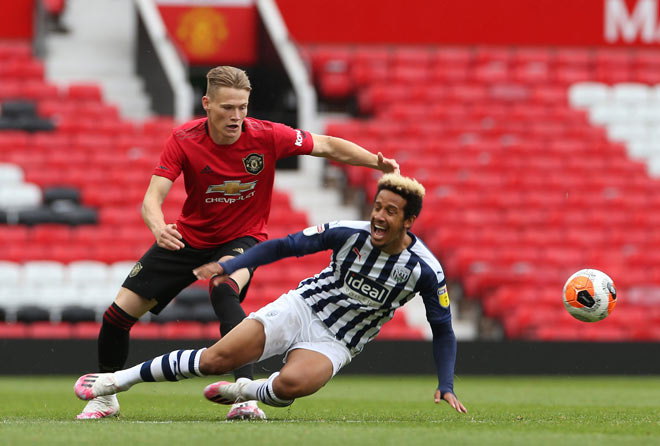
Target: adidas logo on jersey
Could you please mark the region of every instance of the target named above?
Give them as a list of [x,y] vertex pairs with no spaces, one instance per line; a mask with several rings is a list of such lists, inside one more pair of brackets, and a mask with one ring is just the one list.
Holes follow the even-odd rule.
[[209,167],[211,166],[206,165],[206,167],[202,169],[200,173],[203,174],[212,174],[215,172]]

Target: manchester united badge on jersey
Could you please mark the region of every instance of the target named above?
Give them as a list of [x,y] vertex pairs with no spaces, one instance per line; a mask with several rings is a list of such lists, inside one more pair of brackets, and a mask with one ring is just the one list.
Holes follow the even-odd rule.
[[253,153],[242,159],[246,170],[249,173],[255,175],[259,174],[263,170],[264,164],[264,155],[262,154]]

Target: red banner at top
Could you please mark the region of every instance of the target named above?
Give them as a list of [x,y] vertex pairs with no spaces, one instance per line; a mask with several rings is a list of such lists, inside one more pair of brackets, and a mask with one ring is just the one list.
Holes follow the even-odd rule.
[[472,0],[468,1],[446,0],[305,0],[277,0],[290,32],[297,41],[303,43],[368,43],[433,44],[554,45],[618,45],[657,46],[660,42],[659,0]]
[[0,3],[0,34],[0,39],[16,39],[29,40],[33,38],[34,11],[35,5],[34,0],[25,0],[17,1],[1,0]]
[[240,7],[197,7],[163,4],[158,4],[159,9],[169,34],[192,65],[216,65],[220,64],[251,65],[255,63],[257,58],[257,23],[256,12],[254,6]]

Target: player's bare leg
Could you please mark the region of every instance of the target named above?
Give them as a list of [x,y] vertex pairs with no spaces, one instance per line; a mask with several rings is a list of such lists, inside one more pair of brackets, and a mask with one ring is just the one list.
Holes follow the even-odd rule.
[[209,385],[205,390],[205,396],[210,400],[222,404],[231,404],[237,401],[256,399],[268,405],[276,407],[284,407],[289,405],[297,398],[315,393],[331,379],[333,371],[332,362],[324,355],[314,351],[303,349],[294,349],[287,355],[287,362],[280,372],[275,373],[265,380],[228,382],[222,381]]
[[333,377],[333,367],[332,363],[328,357],[318,352],[305,349],[296,349],[289,352],[286,363],[280,372],[279,376],[273,382],[273,389],[279,398],[288,399],[293,399],[313,394],[323,387]]

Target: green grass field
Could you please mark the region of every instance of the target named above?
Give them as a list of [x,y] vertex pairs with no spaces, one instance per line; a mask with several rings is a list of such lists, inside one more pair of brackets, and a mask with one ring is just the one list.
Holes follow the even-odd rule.
[[71,390],[76,377],[0,377],[0,445],[112,445],[127,446],[160,444],[179,445],[232,445],[240,443],[254,445],[432,445],[436,444],[511,445],[660,445],[660,377],[459,377],[455,389],[470,413],[464,415],[456,413],[447,404],[433,405],[434,377],[370,377],[338,376],[316,395],[297,400],[289,409],[265,408],[269,422],[224,422],[227,408],[207,402],[200,391],[213,379],[190,380],[178,383],[141,384],[120,395],[122,414],[119,419],[79,422],[72,419],[83,406]]

